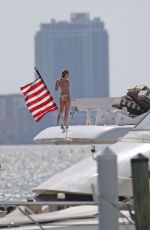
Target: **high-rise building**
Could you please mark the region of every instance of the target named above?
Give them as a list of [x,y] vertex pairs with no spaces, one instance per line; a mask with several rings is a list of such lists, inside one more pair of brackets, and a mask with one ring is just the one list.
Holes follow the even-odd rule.
[[22,95],[17,94],[13,94],[11,95],[1,95],[0,98],[0,128],[1,126],[0,133],[0,144],[28,144],[33,143],[33,139],[35,136],[40,130],[39,124],[36,124],[28,110],[25,105],[24,99]]
[[103,23],[100,18],[94,18],[92,21],[88,13],[72,13],[70,22],[64,21],[57,22],[53,19],[50,23],[41,24],[40,30],[36,32],[35,39],[35,65],[39,70],[43,76],[44,79],[54,98],[58,98],[58,94],[54,90],[54,86],[56,79],[60,78],[61,71],[64,69],[69,69],[70,73],[71,91],[71,97],[75,97],[79,98],[86,97],[101,97],[108,96],[109,92],[109,71],[108,48],[108,34],[105,28]]

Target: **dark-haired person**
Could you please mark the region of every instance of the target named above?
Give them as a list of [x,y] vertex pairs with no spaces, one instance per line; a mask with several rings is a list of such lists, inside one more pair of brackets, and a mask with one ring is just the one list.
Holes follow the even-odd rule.
[[57,92],[60,88],[60,114],[58,114],[57,123],[58,126],[60,123],[60,117],[64,110],[64,125],[67,125],[68,116],[70,108],[71,101],[70,94],[70,86],[68,78],[69,80],[69,71],[67,70],[63,70],[61,74],[61,76],[60,80],[57,80],[55,84],[55,89]]

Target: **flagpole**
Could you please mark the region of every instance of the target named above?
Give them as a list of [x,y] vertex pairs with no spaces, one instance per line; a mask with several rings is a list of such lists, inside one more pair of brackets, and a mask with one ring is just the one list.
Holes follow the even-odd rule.
[[[49,90],[43,79],[43,78],[40,73],[38,69],[35,67],[34,66],[35,71],[37,74],[40,79],[41,77],[41,79],[45,85],[46,88],[49,94],[50,94]],[[57,108],[58,113],[60,116],[63,122],[64,123],[65,123],[61,113],[60,112],[58,108],[58,105]],[[56,104],[56,103],[55,102],[55,104]]]
[[[36,74],[37,72],[38,77],[40,77],[44,83],[45,83],[39,71],[36,67],[34,67]],[[48,87],[46,86],[45,84],[46,88]]]

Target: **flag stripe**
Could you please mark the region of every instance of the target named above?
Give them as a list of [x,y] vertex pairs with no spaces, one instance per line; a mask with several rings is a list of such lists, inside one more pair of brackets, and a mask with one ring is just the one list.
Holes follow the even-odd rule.
[[37,117],[33,119],[37,120],[35,121],[38,122],[39,122],[44,115],[48,112],[55,111],[56,110],[55,106],[53,109],[51,109],[48,111]]
[[32,101],[38,98],[44,94],[48,92],[45,86],[39,90],[35,93],[25,97],[25,100],[27,103]]
[[37,98],[36,99],[32,98],[34,100],[29,99],[31,100],[26,101],[26,104],[29,108],[30,106],[35,104],[41,100],[42,100],[50,94],[46,91],[42,91],[44,92],[39,95],[43,94],[41,95],[43,96],[40,96]]
[[31,85],[33,83],[30,83],[26,85],[21,87],[21,91],[23,91]]
[[31,92],[33,90],[42,84],[43,84],[43,81],[41,79],[37,79],[37,80],[33,82],[31,87],[30,90]]
[[28,84],[25,86],[21,87],[21,90],[24,95],[26,95],[26,93],[30,90],[32,90],[32,88],[30,88],[40,82],[42,82],[41,79],[38,79],[32,82],[33,83]]
[[31,87],[31,83],[23,87],[21,87],[22,94],[23,93],[25,96],[26,91]]
[[33,118],[35,118],[40,115],[41,115],[46,112],[51,110],[52,109],[57,109],[56,105],[54,104],[50,106],[45,106],[45,108],[42,108],[40,111],[33,115],[33,112],[32,114]]
[[23,94],[25,97],[25,102],[29,111],[30,111],[32,115],[36,122],[39,122],[43,116],[47,113],[58,109],[56,104],[54,102],[53,98],[47,88],[45,84],[41,78],[38,78],[38,79],[29,84],[26,85],[20,88]]
[[44,106],[45,106],[49,104],[49,105],[53,105],[53,103],[51,99],[52,98],[48,98],[48,99],[43,102],[42,102],[38,105],[32,108],[28,108],[31,113],[33,114],[33,112],[35,112],[42,109],[40,108]]
[[47,108],[51,106],[53,106],[53,102],[50,102],[45,105],[41,106],[41,108],[34,110],[32,113],[33,117],[36,113],[37,114]]
[[[27,104],[28,108],[30,109],[34,108],[34,107],[39,105],[45,101],[49,98],[50,98],[48,93],[45,94],[41,97]],[[51,99],[52,100],[53,100],[52,96]]]
[[[42,83],[44,82],[38,82],[40,83],[36,83],[38,84],[31,87],[30,88],[26,93],[25,97],[26,96],[29,96],[37,92],[42,88],[46,86]],[[32,89],[31,90],[31,88],[32,88]]]

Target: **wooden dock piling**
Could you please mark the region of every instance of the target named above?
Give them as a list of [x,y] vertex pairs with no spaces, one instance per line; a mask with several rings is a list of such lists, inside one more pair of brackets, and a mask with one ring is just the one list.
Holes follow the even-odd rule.
[[149,186],[149,179],[148,162],[148,158],[142,155],[143,154],[139,154],[132,158],[131,161],[132,175],[133,179],[132,180],[133,186],[134,206],[135,212],[135,216],[136,230],[150,230],[150,205]]

